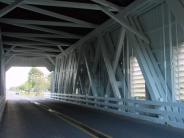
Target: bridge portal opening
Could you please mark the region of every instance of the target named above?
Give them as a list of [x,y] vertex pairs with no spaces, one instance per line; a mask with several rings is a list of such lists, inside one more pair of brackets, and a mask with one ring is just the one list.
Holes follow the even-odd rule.
[[6,95],[7,99],[12,99],[19,98],[17,99],[26,98],[43,98],[45,93],[51,91],[51,83],[52,75],[53,73],[49,71],[46,67],[17,67],[15,66],[6,71]]

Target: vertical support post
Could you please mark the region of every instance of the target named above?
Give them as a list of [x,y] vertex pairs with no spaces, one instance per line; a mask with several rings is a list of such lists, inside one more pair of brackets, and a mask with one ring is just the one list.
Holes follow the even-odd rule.
[[2,40],[1,33],[1,29],[0,31],[0,96],[4,96],[5,92],[5,69],[4,66],[5,68],[4,63],[4,53]]

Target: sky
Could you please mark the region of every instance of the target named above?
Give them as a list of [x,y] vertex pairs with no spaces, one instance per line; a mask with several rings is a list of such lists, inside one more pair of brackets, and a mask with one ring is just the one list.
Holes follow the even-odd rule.
[[[19,86],[25,82],[26,82],[28,78],[28,74],[31,68],[32,67],[11,67],[6,73],[6,88],[8,89],[12,87]],[[47,69],[46,67],[36,67],[39,69],[43,72],[46,77],[50,72]]]

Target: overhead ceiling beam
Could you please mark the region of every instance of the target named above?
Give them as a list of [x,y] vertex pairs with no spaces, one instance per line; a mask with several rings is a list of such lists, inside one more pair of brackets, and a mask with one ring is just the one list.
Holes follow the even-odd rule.
[[[81,46],[87,41],[90,39],[95,37],[96,39],[96,36],[100,34],[105,28],[111,27],[114,23],[115,22],[111,19],[107,21],[95,29],[87,35],[85,36],[81,39],[65,50],[65,52],[58,55],[58,56],[62,56],[64,53],[65,55],[71,52],[75,49]],[[130,13],[133,11],[135,11],[137,8],[143,6],[141,5],[145,5],[151,2],[149,1],[151,0],[136,0],[127,7],[126,7],[119,11],[119,12],[116,16],[119,18],[125,17]]]
[[[99,6],[96,4],[87,3],[77,2],[60,1],[56,0],[58,1],[54,0],[50,1],[36,0],[24,0],[24,2],[22,3],[27,4],[36,5],[49,6],[58,7],[73,8],[81,9],[92,10],[100,10]],[[6,0],[9,2],[13,2],[15,0]],[[114,11],[114,9],[111,10]]]
[[43,52],[36,52],[32,53],[34,52],[24,51],[20,51],[22,52],[10,52],[9,55],[25,55],[26,53],[26,56],[35,56],[33,55],[43,56],[44,55],[45,56],[50,55],[48,56],[56,57],[57,55],[58,54],[54,54]]
[[[15,46],[13,50],[34,50],[48,52],[56,52],[60,53],[60,50],[55,49],[51,49],[43,47],[37,47],[31,46],[27,46],[21,45],[23,46],[13,45],[14,46]],[[9,51],[11,48],[4,48],[4,49]]]
[[22,37],[14,35],[12,35],[8,34],[10,35],[5,34],[7,35],[4,34],[4,36],[8,36],[9,37],[22,39],[34,41],[40,42],[48,44],[57,45],[55,46],[59,45],[66,46],[70,46],[71,44],[64,42],[60,42],[49,40],[37,38],[25,37],[20,36]]
[[134,34],[140,39],[149,44],[149,42],[148,38],[144,37],[146,36],[144,35],[140,32],[138,31],[134,28],[127,24],[123,19],[123,18],[116,15],[109,11],[105,6],[101,6],[102,11],[110,17],[115,21],[121,25],[123,26],[121,27],[123,27],[130,32]]
[[[33,25],[18,24],[11,22],[5,24],[8,24],[16,26],[30,29],[35,30],[36,30],[44,32],[56,34],[70,38],[80,39],[82,37],[79,35],[77,35],[66,32],[60,31],[55,30],[43,27],[41,27]],[[2,23],[4,22],[2,21],[1,21]]]
[[2,35],[14,35],[22,37],[31,37],[46,38],[68,38],[70,37],[55,34],[49,34],[35,33],[23,33],[9,32],[2,32]]
[[45,53],[54,54],[54,52],[47,51],[43,51],[39,50],[40,51],[33,49],[35,50],[31,49],[33,50],[21,49],[16,50],[18,49],[14,49],[10,51],[15,52],[24,52],[37,53]]
[[112,9],[118,11],[121,9],[119,6],[106,0],[90,0],[92,1],[99,4],[104,6],[108,8],[108,10],[112,11]]
[[[96,26],[96,25],[92,23],[87,22],[79,19],[74,18],[64,15],[54,12],[42,9],[34,6],[26,5],[22,4],[24,5],[19,5],[20,8],[24,9],[38,13],[49,16],[63,20],[64,20],[75,23],[84,25],[89,26],[97,27]],[[3,2],[7,4],[10,4],[10,2],[6,0],[1,0],[1,2]]]
[[39,46],[53,46],[53,44],[49,44],[37,42],[28,41],[24,42],[26,41],[22,42],[18,41],[3,41],[3,44],[6,45],[26,45]]
[[33,20],[18,19],[6,18],[2,18],[1,17],[0,22],[7,23],[11,23],[22,24],[26,24],[41,25],[52,26],[67,27],[86,28],[94,28],[94,26],[86,26],[74,23],[58,21],[49,21]]
[[21,4],[23,4],[21,3],[25,0],[17,0],[15,1],[11,4],[0,10],[0,17],[2,17],[13,10]]

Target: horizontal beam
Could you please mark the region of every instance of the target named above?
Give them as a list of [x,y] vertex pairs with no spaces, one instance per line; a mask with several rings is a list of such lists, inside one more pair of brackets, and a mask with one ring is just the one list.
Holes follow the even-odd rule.
[[0,17],[2,17],[7,14],[13,10],[21,4],[23,4],[21,3],[25,0],[17,0],[15,1],[9,5],[4,8],[0,10]]
[[[69,38],[74,38],[72,39],[76,38],[74,39],[79,39],[82,37],[80,35],[76,35],[71,33],[60,31],[55,30],[43,27],[41,27],[33,25],[18,24],[11,22],[7,23],[6,21],[6,24],[9,24],[15,26],[26,28],[34,30],[42,31],[43,32],[57,34],[63,36],[65,36]],[[1,23],[4,23],[2,20]]]
[[[82,24],[83,25],[96,27],[96,25],[82,20],[74,18],[67,16],[54,12],[42,9],[34,6],[26,5],[20,5],[19,7],[23,9],[24,9],[38,13],[49,16],[63,20],[70,21],[68,22],[73,22],[78,24]],[[10,4],[10,2],[6,0],[1,0],[1,2],[3,2],[7,4]]]
[[32,49],[13,49],[10,51],[15,52],[25,52],[38,53],[51,53],[49,54],[54,53],[55,53],[57,52],[49,51],[40,50]]
[[4,35],[9,37],[21,39],[34,41],[41,42],[47,44],[55,45],[55,46],[59,45],[66,46],[70,46],[70,44],[66,43],[53,41],[44,39],[36,38],[26,37],[22,37],[10,35]]
[[[75,43],[71,46],[65,50],[65,54],[67,54],[71,52],[75,49],[80,47],[81,46],[87,41],[92,38],[96,38],[102,31],[103,33],[105,29],[110,28],[115,24],[114,20],[110,19],[104,23],[103,24],[99,26],[91,32]],[[135,1],[128,6],[121,10],[119,12],[117,16],[118,17],[120,18],[125,17],[131,12],[138,8],[139,7],[143,5],[145,5],[151,2],[148,0],[137,0]],[[58,55],[58,57],[63,55],[63,53],[62,53]]]
[[[47,54],[29,54],[29,55],[26,53],[19,54],[15,53],[11,53],[10,57],[12,55],[18,57],[38,57],[41,58],[39,57],[44,58],[47,56],[48,56]],[[55,57],[57,56],[53,55],[49,55],[50,57],[56,58]]]
[[40,52],[38,51],[49,52],[56,52],[60,53],[60,50],[52,49],[42,48],[38,47],[37,49],[37,47],[29,46],[14,46],[17,47],[12,49],[10,48],[5,48],[3,49],[9,51],[10,50],[11,51],[16,50],[14,51],[18,50],[22,51],[20,50],[25,51],[29,51],[27,50],[34,52],[32,51],[36,51]]
[[20,55],[33,56],[48,56],[49,55],[51,57],[56,57],[57,55],[58,54],[54,54],[43,52],[33,52],[35,53],[26,51],[24,52],[11,52],[7,55]]
[[63,35],[64,36],[55,34],[49,34],[35,33],[23,33],[9,32],[2,32],[2,35],[14,35],[22,37],[31,37],[46,38],[70,38],[70,37]]
[[[79,9],[94,10],[100,10],[99,6],[96,4],[88,3],[76,2],[60,1],[56,0],[58,1],[54,0],[50,1],[46,0],[48,1],[38,0],[24,0],[23,4],[37,5],[48,6],[58,7],[73,8]],[[9,2],[13,2],[15,0],[6,0]],[[112,9],[110,9],[113,11],[116,11]]]
[[27,41],[25,42],[11,41],[3,41],[3,44],[6,45],[26,45],[39,46],[55,46],[51,44],[42,43],[38,42],[34,42],[30,41],[31,42]]
[[99,4],[104,6],[108,8],[108,10],[112,11],[110,10],[112,9],[118,11],[121,9],[118,5],[112,3],[106,0],[90,0],[92,1]]
[[6,18],[0,18],[0,22],[7,23],[11,23],[22,24],[26,24],[41,25],[52,26],[67,27],[71,27],[86,28],[94,28],[94,26],[86,26],[74,23],[58,21],[49,21],[33,20],[18,19]]
[[8,34],[10,35],[5,34],[7,35],[4,34],[4,36],[12,37],[15,38],[28,40],[42,42],[43,43],[55,45],[58,46],[56,45],[69,46],[71,45],[68,43],[60,42],[49,40],[38,38],[25,37],[13,35]]

